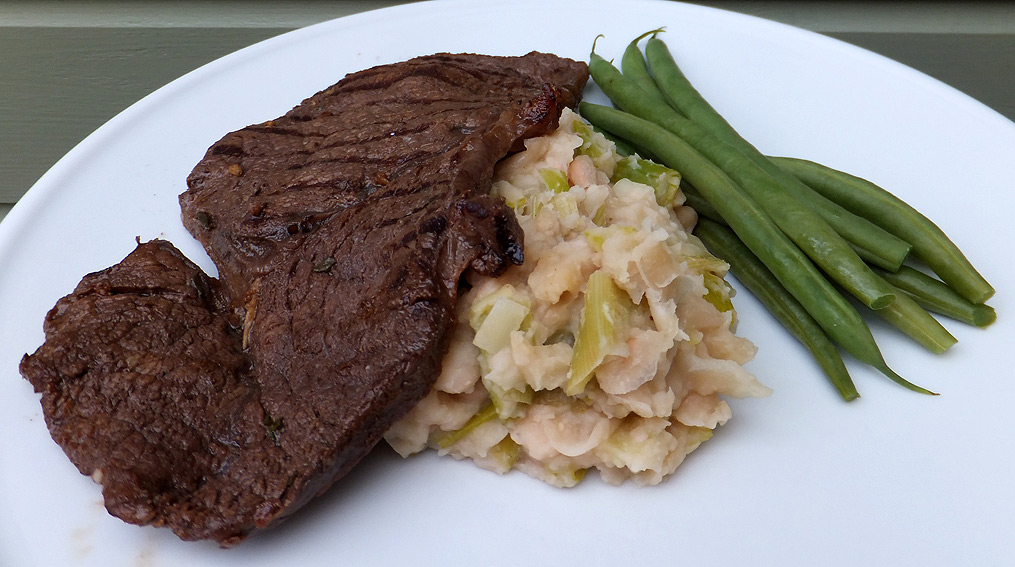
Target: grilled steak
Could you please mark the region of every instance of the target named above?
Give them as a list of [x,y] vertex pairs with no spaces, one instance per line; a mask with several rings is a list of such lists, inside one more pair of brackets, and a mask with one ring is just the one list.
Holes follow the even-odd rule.
[[486,194],[496,162],[527,138],[553,129],[563,106],[576,104],[588,75],[584,64],[536,53],[517,58],[439,54],[358,72],[310,98],[280,118],[231,133],[211,147],[188,179],[188,189],[181,197],[184,225],[201,241],[219,270],[219,280],[206,276],[166,241],[143,243],[118,265],[87,277],[46,316],[46,344],[22,361],[21,370],[40,394],[51,434],[81,471],[101,481],[108,511],[128,522],[168,526],[183,539],[213,539],[228,546],[292,513],[333,483],[368,453],[389,427],[427,393],[440,368],[462,273],[469,268],[491,276],[522,259],[521,232],[505,203]]
[[[181,196],[184,224],[205,246],[230,294],[239,301],[257,276],[273,269],[279,251],[305,247],[306,236],[325,223],[356,223],[346,231],[358,237],[348,247],[365,241],[371,226],[399,224],[400,239],[420,230],[437,234],[449,228],[452,214],[461,215],[454,230],[478,230],[486,211],[503,213],[514,231],[513,213],[472,194],[484,195],[495,163],[509,151],[522,149],[521,141],[555,126],[561,108],[578,100],[587,72],[584,64],[535,53],[515,59],[472,55],[435,55],[362,71],[313,96],[282,117],[232,133],[213,145],[188,179],[188,191]],[[507,248],[512,236],[506,233],[496,240],[468,237],[457,245]],[[479,255],[494,271],[504,258],[490,248]]]

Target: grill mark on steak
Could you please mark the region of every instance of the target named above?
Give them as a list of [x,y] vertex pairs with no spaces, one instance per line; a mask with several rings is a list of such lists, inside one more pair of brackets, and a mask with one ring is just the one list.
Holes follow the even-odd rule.
[[203,245],[219,270],[219,279],[210,278],[166,241],[142,243],[119,264],[88,276],[46,316],[46,343],[22,360],[21,371],[39,393],[50,432],[79,469],[100,481],[108,511],[129,522],[168,527],[183,539],[212,539],[227,547],[289,515],[341,477],[379,441],[388,427],[428,392],[438,372],[453,321],[461,274],[468,268],[490,276],[522,261],[521,231],[504,202],[487,194],[495,163],[527,138],[553,129],[563,106],[576,104],[588,75],[585,64],[534,53],[517,58],[440,54],[362,71],[311,97],[280,118],[230,133],[211,147],[188,179],[188,190],[180,196],[184,225]]
[[[303,163],[291,165],[291,170],[304,169],[316,166],[340,167],[346,164],[378,166],[391,166],[398,167],[406,163],[413,163],[420,158],[431,154],[432,152],[421,150],[407,152],[396,160],[391,159],[353,156],[340,156],[309,159]],[[308,183],[295,183],[286,186],[286,190],[291,188],[313,186]],[[331,147],[339,147],[339,143]]]

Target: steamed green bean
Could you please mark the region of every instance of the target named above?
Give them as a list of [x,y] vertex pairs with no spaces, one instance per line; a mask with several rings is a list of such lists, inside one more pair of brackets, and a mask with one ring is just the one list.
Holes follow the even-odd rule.
[[943,281],[972,303],[983,303],[993,295],[994,289],[978,272],[961,251],[936,224],[912,207],[886,190],[867,180],[806,160],[791,158],[772,158],[778,165],[794,174],[817,191],[847,208],[864,215],[887,230],[913,244],[913,255],[933,270]]
[[890,284],[913,297],[916,302],[929,311],[978,327],[985,327],[996,321],[996,313],[993,308],[985,304],[974,303],[961,296],[946,284],[910,266],[902,266],[896,273],[882,270],[875,270]]

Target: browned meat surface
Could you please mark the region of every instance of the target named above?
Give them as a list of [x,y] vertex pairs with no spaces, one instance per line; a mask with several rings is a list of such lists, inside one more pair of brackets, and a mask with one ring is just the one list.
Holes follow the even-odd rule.
[[120,264],[87,277],[46,316],[46,344],[23,360],[21,370],[40,394],[50,431],[79,469],[101,481],[108,511],[130,522],[168,526],[183,539],[213,539],[228,546],[290,514],[332,484],[369,452],[389,426],[426,394],[438,372],[453,318],[460,276],[468,268],[492,276],[522,259],[521,233],[509,208],[487,193],[495,163],[526,138],[552,130],[563,107],[576,103],[587,78],[585,64],[535,53],[515,58],[440,54],[358,72],[308,99],[281,118],[225,135],[194,169],[181,200],[185,226],[207,247],[222,280],[208,278],[165,241],[142,244]]
[[[522,140],[554,128],[561,108],[576,103],[588,75],[584,64],[535,52],[519,58],[440,54],[362,71],[313,96],[282,117],[231,133],[212,146],[188,179],[188,191],[181,196],[184,224],[206,247],[232,296],[239,301],[259,273],[272,269],[279,250],[303,247],[309,233],[326,223],[354,223],[345,230],[365,243],[372,226],[398,224],[402,239],[425,225],[434,235],[448,229],[468,231],[487,210],[505,213],[503,231],[517,231],[513,215],[502,206],[471,198],[486,193],[494,164],[510,150],[520,150]],[[520,254],[509,245],[513,236],[505,232],[497,242],[468,236],[458,240],[458,246],[491,248],[478,252],[489,271],[505,260],[495,247],[513,256]],[[458,226],[449,225],[451,209],[459,210]]]

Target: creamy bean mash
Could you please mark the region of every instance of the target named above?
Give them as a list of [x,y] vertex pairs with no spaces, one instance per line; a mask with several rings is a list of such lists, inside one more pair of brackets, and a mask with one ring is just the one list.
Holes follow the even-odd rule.
[[733,291],[723,279],[728,268],[689,233],[697,215],[684,205],[677,172],[636,156],[621,157],[612,144],[575,114],[566,110],[555,133],[526,141],[526,149],[499,164],[492,191],[513,207],[525,234],[525,262],[496,278],[470,276],[471,289],[458,302],[458,323],[433,392],[385,435],[389,444],[404,457],[429,447],[501,473],[516,469],[556,486],[574,486],[593,468],[609,483],[656,484],[674,471],[684,458],[732,416],[724,397],[761,397],[771,392],[743,367],[754,355],[755,346],[734,334],[736,315],[730,300]]

